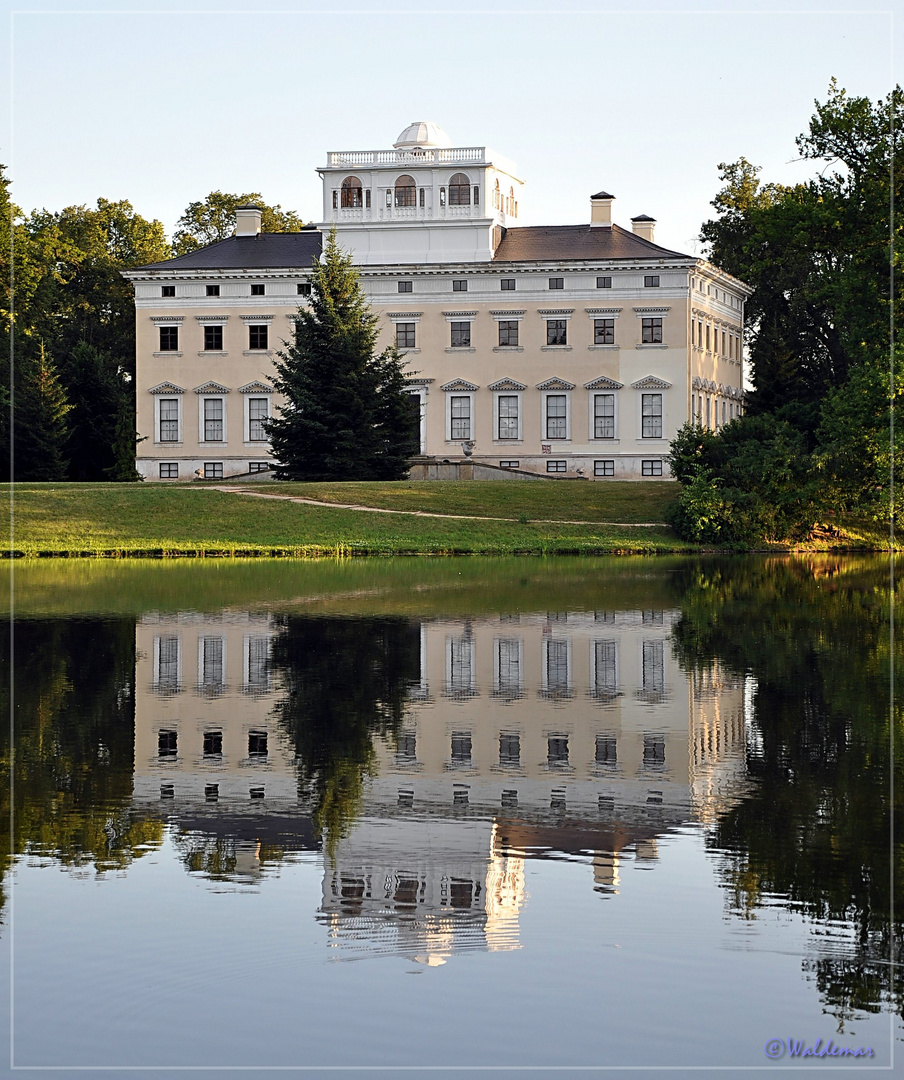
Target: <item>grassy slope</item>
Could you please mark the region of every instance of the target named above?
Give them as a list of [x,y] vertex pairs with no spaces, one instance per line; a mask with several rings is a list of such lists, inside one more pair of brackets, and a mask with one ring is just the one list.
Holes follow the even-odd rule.
[[[13,550],[27,555],[158,553],[162,554],[235,553],[315,555],[337,553],[504,553],[648,551],[691,550],[666,528],[638,529],[592,525],[562,525],[533,521],[487,522],[367,513],[236,495],[201,486],[24,484],[15,489]],[[540,515],[539,496],[531,495],[540,483],[480,482],[473,485],[486,493],[486,511],[499,510],[513,497],[508,488],[517,488],[524,493],[525,508],[512,507],[511,514]],[[392,497],[388,492],[408,485],[370,485],[370,499],[365,485],[342,485],[335,489],[340,501],[371,502]],[[554,485],[559,502],[547,501],[548,517],[578,517],[571,500],[578,485]],[[408,508],[436,510],[436,485],[423,485],[424,503],[418,504],[419,485],[411,485]],[[648,501],[637,505],[637,520],[657,520]],[[471,512],[465,492],[445,512]],[[290,485],[265,485],[266,492],[290,493]],[[600,505],[597,520],[620,520]],[[325,493],[326,486],[318,485],[317,497]]]
[[[13,550],[24,555],[230,554],[315,556],[337,554],[514,554],[573,553],[580,554],[686,552],[699,549],[678,539],[665,525],[648,528],[599,522],[662,522],[666,506],[677,494],[673,483],[486,482],[393,484],[263,484],[259,489],[267,494],[295,494],[322,500],[434,513],[482,515],[513,520],[487,521],[372,513],[235,494],[202,485],[22,484],[15,488]],[[887,548],[887,533],[868,523],[858,523],[843,536],[808,546]],[[9,486],[0,487],[1,521],[8,526]],[[562,520],[579,520],[587,524],[562,524]],[[10,548],[8,528],[2,546]]]

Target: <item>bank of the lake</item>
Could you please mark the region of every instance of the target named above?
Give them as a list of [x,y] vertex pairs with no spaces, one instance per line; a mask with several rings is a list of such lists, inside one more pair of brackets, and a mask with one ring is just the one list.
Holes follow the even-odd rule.
[[[438,555],[667,554],[705,550],[680,540],[664,521],[677,495],[677,483],[479,482],[318,483],[264,483],[257,485],[64,484],[60,483],[4,485],[5,550],[16,557],[176,557],[233,556],[300,557],[409,554]],[[809,547],[885,550],[889,540],[883,531],[867,524],[830,531]]]

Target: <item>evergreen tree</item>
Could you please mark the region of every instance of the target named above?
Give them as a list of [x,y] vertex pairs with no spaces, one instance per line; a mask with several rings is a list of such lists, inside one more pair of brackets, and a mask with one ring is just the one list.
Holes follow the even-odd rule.
[[63,366],[61,373],[71,407],[66,452],[70,462],[68,478],[75,481],[135,480],[137,476],[134,463],[136,439],[132,394],[123,374],[111,360],[96,348],[84,342],[79,342]]
[[69,432],[67,416],[71,409],[52,359],[41,344],[34,357],[17,356],[13,427],[13,479],[17,481],[57,481],[66,479],[67,465],[65,450]]
[[334,231],[328,237],[321,261],[313,263],[311,307],[298,310],[294,340],[276,363],[275,386],[287,400],[267,426],[273,451],[280,464],[275,471],[278,479],[305,480],[387,480],[404,478],[407,458],[418,451],[417,406],[405,389],[404,361],[392,346],[375,355],[379,321],[366,302],[351,257],[340,249]]

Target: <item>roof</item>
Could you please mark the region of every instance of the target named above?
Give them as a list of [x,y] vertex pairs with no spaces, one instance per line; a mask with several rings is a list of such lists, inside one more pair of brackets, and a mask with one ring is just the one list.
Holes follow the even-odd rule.
[[637,259],[691,259],[695,257],[663,248],[617,225],[609,227],[593,227],[585,224],[572,226],[541,226],[512,228],[507,230],[496,250],[493,262]]
[[292,233],[262,233],[252,236],[236,236],[213,243],[195,251],[172,259],[135,268],[139,271],[154,270],[178,272],[186,270],[267,269],[310,267],[321,251],[322,235],[316,228]]

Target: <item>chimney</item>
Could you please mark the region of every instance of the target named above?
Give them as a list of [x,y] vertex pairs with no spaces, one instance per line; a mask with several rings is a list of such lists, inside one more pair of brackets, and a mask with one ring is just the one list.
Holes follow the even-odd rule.
[[640,215],[631,219],[632,223],[632,230],[634,234],[652,243],[654,239],[654,228],[657,220],[647,215]]
[[605,191],[601,191],[596,194],[591,196],[591,216],[590,227],[604,227],[611,228],[612,223],[611,216],[611,205],[615,197]]
[[235,234],[237,236],[255,236],[261,232],[262,209],[256,206],[249,205],[237,208]]

